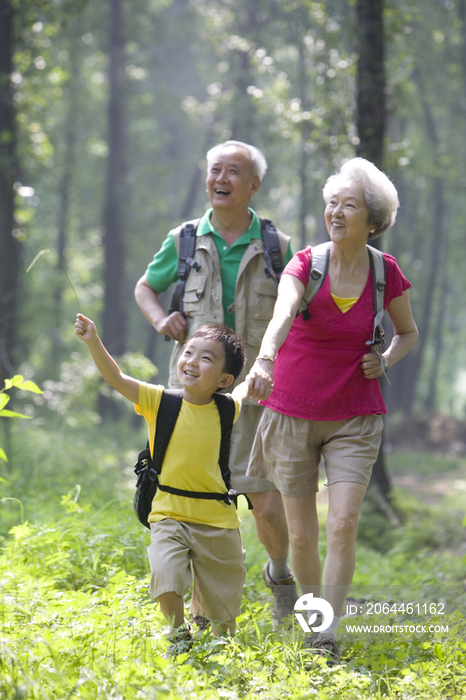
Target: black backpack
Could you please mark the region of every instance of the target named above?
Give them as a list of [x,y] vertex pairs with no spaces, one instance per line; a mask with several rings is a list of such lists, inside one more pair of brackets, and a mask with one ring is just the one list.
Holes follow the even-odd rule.
[[230,487],[230,473],[228,466],[231,434],[235,410],[235,405],[232,397],[215,391],[213,396],[219,412],[221,424],[221,439],[219,459],[219,464],[226,489],[224,493],[190,491],[160,484],[159,479],[166,451],[180,411],[182,402],[182,390],[164,390],[161,399],[156,421],[156,428],[153,453],[152,459],[148,441],[145,449],[139,455],[134,470],[137,476],[136,491],[133,504],[136,515],[141,523],[149,529],[148,517],[151,511],[152,501],[158,488],[163,491],[173,494],[193,498],[212,500],[221,500],[229,505],[233,502],[236,507],[238,493]]

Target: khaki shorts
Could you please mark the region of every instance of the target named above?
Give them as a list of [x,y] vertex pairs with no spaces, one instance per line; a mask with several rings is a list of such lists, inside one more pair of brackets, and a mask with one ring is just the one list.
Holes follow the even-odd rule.
[[253,405],[245,404],[242,409],[238,419],[233,427],[231,438],[229,467],[231,472],[231,487],[241,493],[253,493],[267,491],[277,491],[276,487],[269,479],[253,477],[246,475],[253,443],[260,420],[263,414],[264,408],[258,404]]
[[318,491],[319,471],[320,459],[324,458],[328,485],[338,482],[354,482],[369,485],[373,465],[377,458],[381,440],[383,421],[381,415],[364,415],[345,420],[333,421],[314,421],[287,416],[266,408],[258,428],[252,450],[248,471],[248,475],[270,479],[284,496],[292,496],[309,495]]
[[185,595],[194,579],[190,610],[193,615],[201,615],[210,620],[225,622],[237,617],[241,611],[241,602],[245,575],[244,554],[239,529],[224,529],[207,525],[174,520],[168,518],[151,524],[151,544],[147,549],[151,571],[151,578],[149,592],[152,598],[157,599],[161,594],[172,591],[181,596]]

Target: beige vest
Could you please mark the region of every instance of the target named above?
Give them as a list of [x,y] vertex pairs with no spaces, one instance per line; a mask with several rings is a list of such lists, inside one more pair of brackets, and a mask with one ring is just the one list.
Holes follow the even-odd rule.
[[[274,272],[270,278],[265,274],[266,264],[263,254],[265,249],[262,239],[253,239],[246,249],[239,266],[236,284],[234,305],[236,332],[244,340],[247,358],[245,368],[237,381],[242,381],[251,367],[258,353],[263,335],[272,316],[277,293],[277,285]],[[212,235],[207,234],[196,238],[196,248],[194,257],[200,266],[199,272],[191,268],[186,284],[183,300],[188,325],[187,339],[205,323],[223,323],[222,287],[218,252]],[[169,387],[174,388],[180,387],[177,377],[177,363],[182,352],[184,343],[176,341],[170,362]],[[290,237],[278,231],[280,245],[283,261],[287,253]],[[177,251],[179,243],[179,228],[173,235]]]

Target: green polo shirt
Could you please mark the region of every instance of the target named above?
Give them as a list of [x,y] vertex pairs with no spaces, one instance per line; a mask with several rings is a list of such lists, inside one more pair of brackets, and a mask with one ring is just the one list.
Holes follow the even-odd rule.
[[[254,210],[249,209],[252,215],[250,226],[244,234],[230,247],[212,225],[210,219],[212,209],[208,209],[200,221],[195,235],[200,236],[212,234],[218,252],[221,270],[222,290],[223,294],[222,303],[224,311],[224,323],[235,329],[235,315],[234,310],[228,310],[235,301],[235,289],[239,266],[246,249],[253,239],[262,238],[259,218]],[[178,280],[178,257],[176,248],[173,238],[173,231],[170,231],[161,248],[156,254],[146,270],[146,279],[153,289],[161,293],[167,290],[169,286]],[[291,247],[289,244],[284,265],[291,259],[292,255]]]

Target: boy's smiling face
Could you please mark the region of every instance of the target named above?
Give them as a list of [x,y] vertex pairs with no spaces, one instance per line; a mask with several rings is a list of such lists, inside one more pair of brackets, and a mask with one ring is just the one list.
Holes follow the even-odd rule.
[[177,376],[183,387],[183,398],[192,404],[202,404],[209,403],[213,394],[217,389],[227,387],[235,381],[233,375],[225,371],[225,355],[223,347],[219,342],[204,337],[196,337],[189,340],[186,344],[177,366]]

